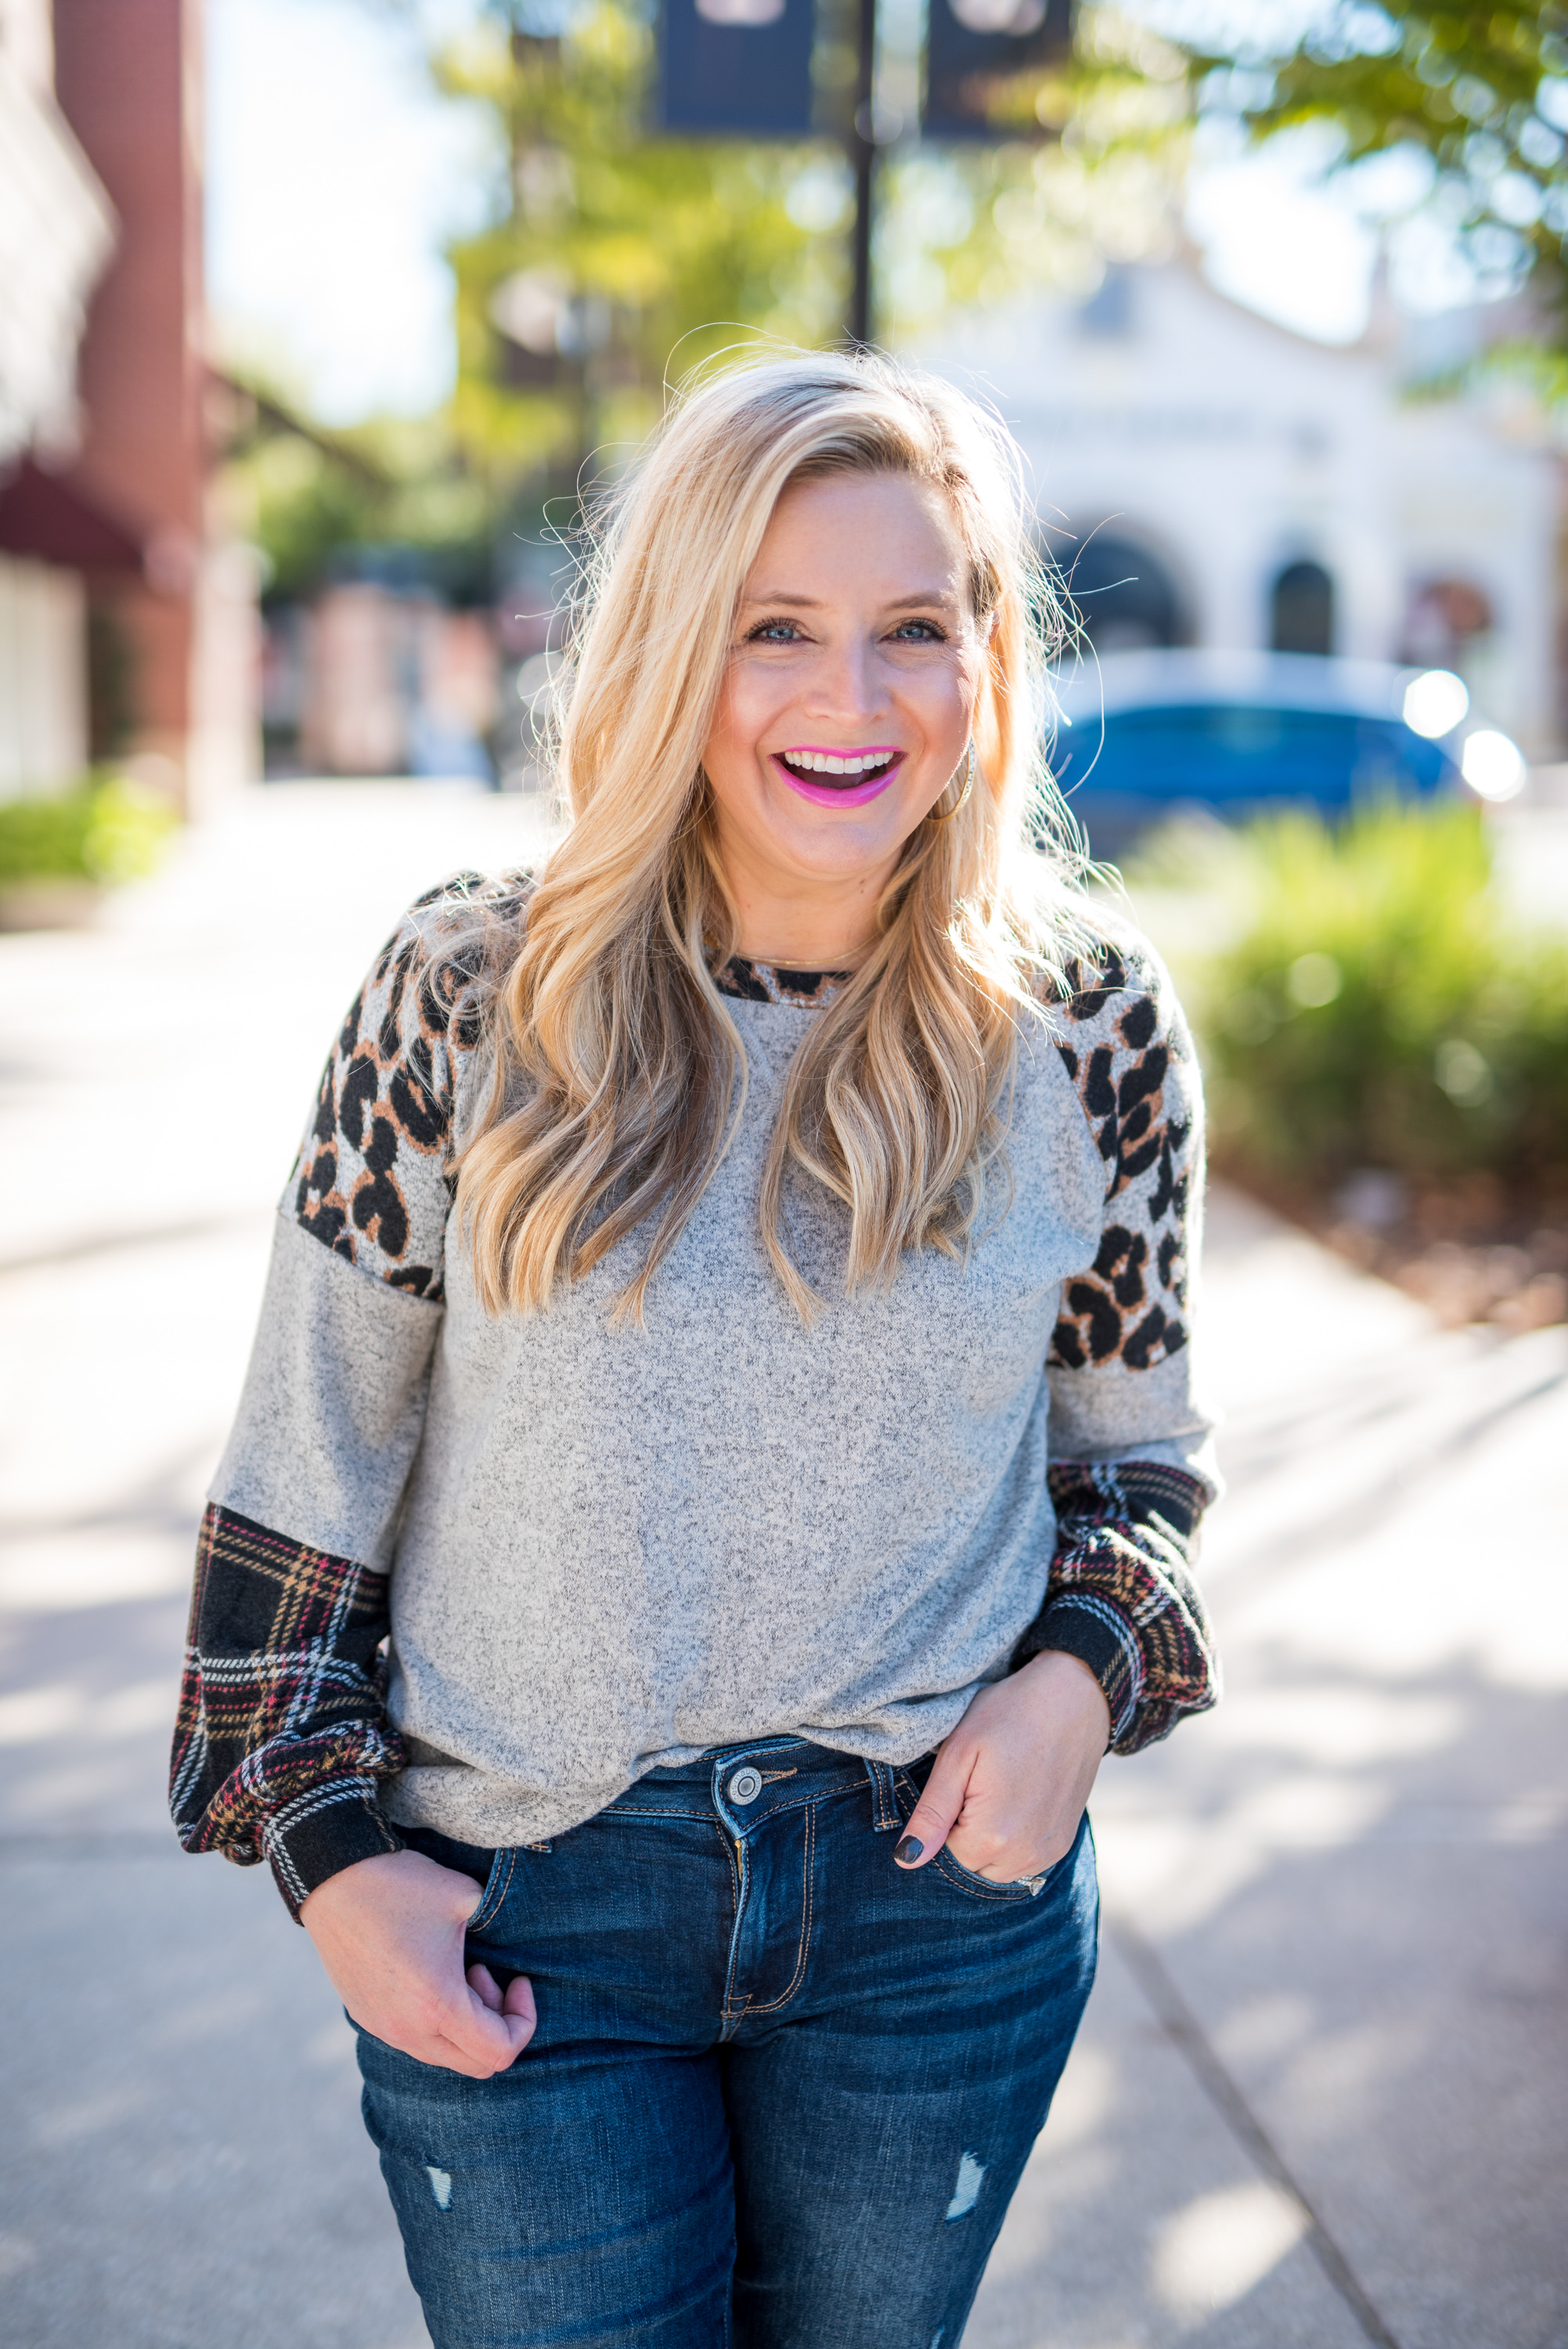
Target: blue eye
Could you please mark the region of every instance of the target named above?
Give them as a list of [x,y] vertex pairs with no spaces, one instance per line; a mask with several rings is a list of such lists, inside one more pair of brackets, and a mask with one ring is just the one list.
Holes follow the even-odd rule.
[[774,618],[758,623],[748,635],[746,642],[789,643],[800,641],[797,624],[790,618]]
[[921,642],[942,642],[945,640],[944,632],[934,622],[924,619],[913,619],[902,624],[894,632],[895,640]]

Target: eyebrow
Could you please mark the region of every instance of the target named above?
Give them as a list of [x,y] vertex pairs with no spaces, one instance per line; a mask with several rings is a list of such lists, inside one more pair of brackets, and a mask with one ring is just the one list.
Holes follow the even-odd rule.
[[[957,595],[945,590],[930,589],[892,598],[884,608],[894,611],[934,605],[955,609],[960,600]],[[793,609],[812,610],[823,608],[822,600],[807,595],[784,593],[763,592],[746,595],[743,599],[743,609],[765,605]]]

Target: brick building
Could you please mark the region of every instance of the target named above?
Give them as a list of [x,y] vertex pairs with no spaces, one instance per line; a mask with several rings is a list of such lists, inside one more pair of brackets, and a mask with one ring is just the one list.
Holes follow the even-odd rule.
[[[130,752],[194,814],[210,808],[253,769],[254,582],[245,551],[226,543],[209,499],[211,453],[201,285],[201,0],[0,0],[0,104],[9,103],[50,171],[19,174],[0,150],[0,212],[19,191],[29,202],[38,295],[27,309],[0,277],[0,791],[61,786],[92,750]],[[53,718],[25,717],[22,667]],[[52,336],[48,366],[39,366],[44,313]],[[13,616],[7,661],[6,591],[22,619]]]

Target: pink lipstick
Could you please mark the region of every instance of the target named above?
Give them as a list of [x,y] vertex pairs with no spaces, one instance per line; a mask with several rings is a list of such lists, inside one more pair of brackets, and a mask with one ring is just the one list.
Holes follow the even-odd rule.
[[882,794],[902,768],[905,754],[895,746],[875,745],[840,750],[814,746],[792,747],[789,751],[769,754],[777,771],[793,790],[814,803],[826,806],[861,807]]

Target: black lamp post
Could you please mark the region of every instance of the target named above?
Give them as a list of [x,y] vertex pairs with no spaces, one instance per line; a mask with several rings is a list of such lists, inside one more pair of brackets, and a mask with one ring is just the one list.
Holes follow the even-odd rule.
[[855,104],[847,147],[855,177],[855,207],[851,256],[851,292],[846,338],[853,347],[866,348],[872,341],[872,247],[876,167],[874,109],[874,75],[876,43],[876,0],[858,0],[858,47]]

